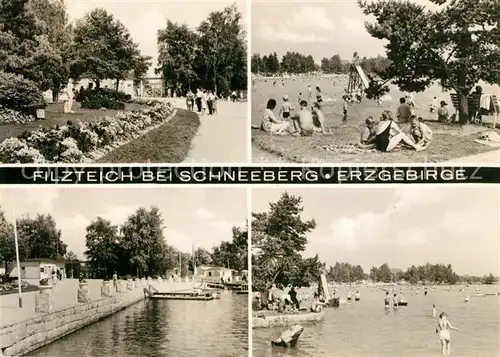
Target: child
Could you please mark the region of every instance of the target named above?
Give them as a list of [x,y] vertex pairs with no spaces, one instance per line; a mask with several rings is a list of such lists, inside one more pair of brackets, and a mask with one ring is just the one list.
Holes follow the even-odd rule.
[[313,117],[315,128],[318,128],[319,131],[320,129],[322,134],[325,134],[325,129],[324,125],[325,117],[323,113],[321,112],[319,104],[315,102],[314,101],[312,109]]
[[359,146],[366,148],[375,148],[376,132],[376,127],[374,118],[370,116],[365,121],[366,128],[362,131]]
[[436,332],[439,336],[441,343],[441,354],[443,355],[448,354],[449,356],[451,349],[451,335],[450,330],[454,330],[458,331],[458,329],[452,326],[448,320],[446,313],[442,312],[439,316],[438,324],[436,328]]
[[[410,118],[411,127],[410,128],[410,136],[415,143],[415,144],[420,145],[425,148],[429,145],[432,139],[432,130],[425,124],[421,122],[422,118],[421,117],[417,118],[416,116],[412,115]],[[427,294],[427,289],[425,289],[425,294]]]
[[302,93],[300,92],[298,96],[298,102],[299,104],[302,100]]
[[436,317],[436,309],[435,304],[433,304],[432,315],[432,317]]
[[347,98],[343,97],[342,110],[343,108],[343,120],[346,121],[347,121],[348,108],[347,105]]
[[291,114],[290,115],[291,110],[291,106],[288,100],[289,100],[288,94],[287,96],[286,93],[283,97],[283,102],[280,110],[279,117],[286,120],[286,119],[290,118]]

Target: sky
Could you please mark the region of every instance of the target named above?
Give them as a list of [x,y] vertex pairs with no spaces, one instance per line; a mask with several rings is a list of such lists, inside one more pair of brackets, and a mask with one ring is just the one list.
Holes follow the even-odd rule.
[[165,227],[164,234],[168,244],[184,252],[191,252],[192,246],[210,249],[224,240],[232,241],[232,226],[245,226],[247,217],[246,189],[232,188],[153,188],[133,188],[129,187],[109,188],[81,188],[36,187],[38,188],[20,188],[0,189],[0,205],[9,221],[13,223],[14,211],[17,219],[28,213],[33,218],[37,213],[44,214],[50,213],[54,218],[58,227],[62,232],[62,239],[75,254],[82,259],[85,248],[85,228],[99,216],[109,220],[114,224],[121,224],[140,207],[150,208],[154,205],[158,207],[162,213]]
[[167,19],[179,23],[184,23],[195,29],[211,12],[220,10],[235,3],[238,7],[243,16],[244,27],[248,21],[246,2],[242,0],[226,1],[199,1],[185,0],[181,1],[163,0],[66,0],[68,16],[71,22],[84,17],[85,13],[97,8],[102,8],[106,10],[123,23],[128,29],[135,42],[138,43],[143,55],[153,56],[153,64],[150,69],[149,75],[153,75],[154,69],[157,65],[157,30],[166,27]]
[[[252,2],[251,16],[252,20],[251,53],[269,54],[276,51],[279,57],[289,51],[293,51],[312,55],[318,64],[324,56],[329,58],[338,53],[344,60],[350,60],[355,51],[359,52],[361,57],[372,57],[385,54],[384,46],[386,42],[371,37],[367,32],[364,26],[365,21],[373,22],[374,18],[364,15],[358,6],[356,0],[300,1],[272,1],[266,2],[259,0]],[[436,7],[428,0],[414,0],[413,2],[433,8]]]
[[[289,193],[303,197],[304,211],[302,217],[306,219],[316,218],[317,228],[308,235],[308,246],[304,256],[313,256],[317,253],[328,266],[340,261],[361,265],[367,273],[372,266],[378,266],[387,262],[391,268],[405,269],[413,265],[434,264],[438,263],[451,264],[458,274],[481,275],[489,274],[500,275],[500,255],[499,192],[498,187],[473,187],[469,186],[453,187],[443,187],[414,185],[402,187],[355,188],[351,187],[292,189],[286,189]],[[264,212],[269,210],[269,202],[276,202],[285,190],[281,188],[262,188],[252,190],[252,212]]]

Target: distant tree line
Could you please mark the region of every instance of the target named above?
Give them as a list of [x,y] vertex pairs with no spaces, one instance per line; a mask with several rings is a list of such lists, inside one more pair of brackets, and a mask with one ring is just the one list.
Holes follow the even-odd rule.
[[247,252],[247,230],[240,228],[233,228],[233,237],[231,242],[224,241],[210,252],[198,247],[194,254],[182,252],[168,244],[163,232],[165,228],[161,213],[157,207],[151,207],[150,209],[140,208],[120,226],[114,225],[109,221],[99,217],[86,228],[86,255],[90,264],[90,271],[93,277],[100,278],[109,278],[116,271],[118,275],[142,277],[151,276],[164,276],[170,271],[176,270],[180,276],[186,276],[189,270],[193,271],[193,262],[198,265],[207,264],[225,266],[238,270],[246,269],[247,255],[242,253],[243,249]]
[[486,276],[479,277],[475,276],[460,276],[454,272],[451,264],[446,265],[442,264],[432,264],[428,263],[424,265],[418,266],[413,265],[404,271],[400,269],[391,269],[387,263],[385,263],[378,267],[371,267],[369,274],[365,273],[360,265],[352,265],[348,263],[336,262],[334,266],[330,266],[327,272],[327,280],[342,283],[357,282],[370,279],[375,282],[389,283],[404,280],[411,284],[423,283],[434,284],[455,284],[460,282],[465,283],[474,283],[491,284],[497,281],[497,278],[490,274]]
[[[174,247],[167,244],[163,232],[164,228],[162,216],[158,208],[153,207],[149,209],[140,208],[121,225],[114,225],[108,220],[98,217],[86,227],[86,260],[84,274],[89,278],[110,278],[115,271],[121,276],[144,276],[165,275],[167,271],[175,269],[182,276],[186,276],[194,263],[198,265],[207,264],[229,267],[236,270],[247,270],[247,251],[248,229],[237,227],[232,228],[232,239],[214,247],[210,252],[199,247],[193,254],[180,251]],[[69,251],[55,220],[50,214],[38,214],[33,218],[26,216],[17,220],[17,226],[20,260],[37,259],[65,260],[72,263],[70,268],[75,277],[80,271],[79,259],[73,252]],[[0,206],[0,259],[8,276],[16,259],[14,231],[14,225],[8,221]]]
[[180,24],[167,20],[167,27],[158,31],[158,47],[159,53],[157,73],[163,75],[165,87],[184,94],[190,89],[203,88],[213,90],[219,94],[227,95],[230,91],[247,89],[247,60],[246,35],[241,22],[242,16],[235,4],[220,11],[211,12],[207,18],[195,29],[191,29],[185,24]]
[[[271,75],[284,73],[293,74],[300,74],[314,72],[320,70],[324,73],[329,74],[347,74],[349,71],[350,60],[343,60],[338,53],[329,58],[323,57],[318,66],[311,55],[305,55],[295,52],[287,52],[280,61],[276,52],[262,56],[257,53],[252,55],[251,62],[251,69],[252,73],[272,74]],[[377,74],[383,72],[390,65],[390,61],[381,55],[376,57],[364,57],[360,59],[360,64],[366,73],[371,74]]]
[[[19,254],[21,261],[38,258],[57,260],[62,260],[68,253],[70,256],[74,253],[67,251],[67,244],[61,239],[61,231],[57,229],[55,219],[49,214],[39,214],[34,217],[25,216],[17,220]],[[14,229],[14,225],[6,219],[4,212],[0,206],[0,262],[2,262],[7,276],[9,274],[16,259],[16,255]]]

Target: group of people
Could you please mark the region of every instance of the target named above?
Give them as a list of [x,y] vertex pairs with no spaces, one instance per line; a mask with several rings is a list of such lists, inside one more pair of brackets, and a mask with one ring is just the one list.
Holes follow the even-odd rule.
[[193,111],[195,110],[202,115],[206,114],[211,115],[215,114],[217,111],[217,102],[218,98],[216,94],[210,90],[201,89],[197,89],[196,94],[189,90],[186,96],[186,103],[188,111]]
[[[275,284],[266,287],[262,293],[257,293],[254,297],[253,310],[266,310],[277,311],[283,313],[297,311],[301,310],[301,302],[307,301],[307,297],[298,297],[296,289],[292,286],[288,286],[281,292],[277,289]],[[314,293],[309,310],[312,312],[321,312],[323,307],[327,304],[326,300],[317,289]]]
[[317,131],[325,133],[324,122],[325,118],[320,108],[320,104],[318,101],[314,102],[310,110],[307,100],[300,99],[300,108],[297,112],[290,103],[288,95],[284,95],[278,119],[273,112],[277,105],[276,99],[269,99],[266,106],[262,119],[261,126],[261,130],[271,134],[282,135],[291,134],[297,136],[310,136]]

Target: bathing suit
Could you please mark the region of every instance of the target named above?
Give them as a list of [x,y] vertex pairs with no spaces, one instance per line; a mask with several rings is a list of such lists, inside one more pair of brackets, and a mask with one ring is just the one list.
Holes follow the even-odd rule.
[[290,112],[283,112],[283,118],[287,119],[288,118],[290,117]]
[[385,298],[384,303],[386,308],[387,307],[389,306],[389,298]]
[[322,96],[321,95],[317,95],[316,98],[318,103],[322,103],[323,99],[322,101]]
[[388,146],[390,141],[390,133],[391,129],[392,121],[391,121],[385,130],[381,133],[376,135],[376,142],[375,140],[377,150],[384,152],[386,152]]

